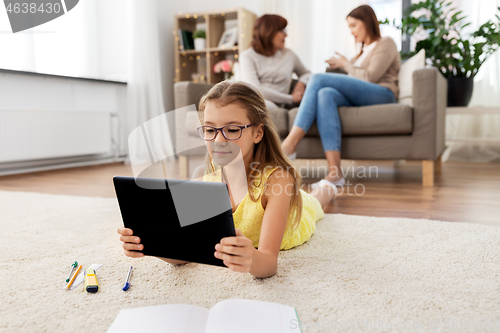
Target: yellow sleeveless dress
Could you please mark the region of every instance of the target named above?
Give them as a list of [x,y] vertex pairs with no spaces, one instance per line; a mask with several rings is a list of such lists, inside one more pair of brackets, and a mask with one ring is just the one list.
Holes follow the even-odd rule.
[[[303,202],[303,208],[300,223],[293,231],[293,221],[289,216],[287,223],[283,239],[279,250],[284,250],[292,248],[302,244],[310,239],[316,228],[316,222],[320,220],[325,216],[319,200],[301,189],[300,190]],[[235,227],[241,230],[245,237],[250,239],[254,248],[258,248],[261,228],[265,211],[262,206],[260,197],[257,201],[253,201],[247,193],[233,214],[233,218]],[[264,176],[260,187],[254,186],[253,189],[256,199],[258,197],[268,177],[276,168],[264,168]],[[203,175],[203,181],[221,182],[220,168],[213,173]]]

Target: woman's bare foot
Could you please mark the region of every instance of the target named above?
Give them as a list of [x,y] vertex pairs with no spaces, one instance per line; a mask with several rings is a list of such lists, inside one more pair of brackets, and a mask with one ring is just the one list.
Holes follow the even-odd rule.
[[324,179],[329,181],[331,182],[335,182],[339,181],[344,178],[341,169],[336,167],[330,167],[330,171],[326,176]]
[[301,128],[297,126],[293,126],[287,137],[282,141],[281,147],[284,153],[288,156],[292,155],[295,151],[297,146],[300,141],[305,135],[305,131]]
[[295,147],[287,142],[287,139],[286,139],[282,142],[281,147],[285,155],[288,156],[292,155],[295,151]]

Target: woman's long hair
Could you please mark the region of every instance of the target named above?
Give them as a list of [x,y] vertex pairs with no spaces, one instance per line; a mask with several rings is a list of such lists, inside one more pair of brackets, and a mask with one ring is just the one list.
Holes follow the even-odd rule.
[[[251,162],[251,170],[247,176],[248,191],[250,197],[254,202],[258,200],[266,189],[269,183],[267,180],[259,196],[255,198],[252,186],[261,186],[266,168],[275,167],[282,167],[281,172],[289,171],[293,179],[293,185],[288,219],[294,221],[292,228],[298,227],[300,221],[303,205],[300,190],[301,177],[299,173],[282,151],[279,136],[276,127],[267,110],[264,99],[260,92],[249,84],[240,81],[236,82],[227,80],[219,83],[212,87],[201,99],[199,105],[199,110],[200,120],[204,123],[204,112],[207,102],[215,103],[219,106],[224,106],[235,103],[246,110],[251,123],[255,124],[255,128],[261,124],[263,124],[264,135],[261,141],[255,144],[253,156]],[[215,171],[210,157],[207,153],[206,166],[206,174],[211,173]],[[255,168],[253,164],[258,164]]]
[[[368,34],[373,41],[377,40],[381,37],[379,25],[379,22],[373,9],[368,5],[361,5],[350,12],[346,17],[351,17],[360,20],[364,23],[366,30]],[[360,57],[363,52],[364,44],[363,40],[360,53],[357,55],[356,59]]]
[[252,39],[250,46],[254,48],[257,53],[267,56],[272,56],[275,52],[273,43],[273,39],[278,31],[285,29],[287,25],[287,20],[279,15],[269,14],[265,14],[256,20],[253,28]]

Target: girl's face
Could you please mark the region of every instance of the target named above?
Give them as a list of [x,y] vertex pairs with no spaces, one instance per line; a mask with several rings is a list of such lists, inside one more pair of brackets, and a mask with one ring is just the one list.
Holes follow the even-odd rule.
[[[259,126],[254,125],[248,128],[243,129],[240,138],[235,140],[227,140],[221,132],[217,130],[217,135],[215,139],[211,141],[206,141],[209,153],[214,162],[222,166],[226,165],[232,161],[241,153],[246,166],[248,166],[252,158],[255,144],[261,141],[263,136],[262,124]],[[204,115],[204,125],[216,127],[222,127],[230,124],[244,126],[252,123],[248,117],[247,111],[237,104],[229,104],[225,106],[220,106],[212,102],[207,102],[205,106]]]
[[275,34],[275,35],[273,39],[273,45],[276,50],[281,49],[285,47],[285,39],[287,36],[286,29],[284,29],[279,31]]
[[367,38],[368,36],[364,22],[358,19],[348,16],[347,18],[347,22],[352,34],[355,38],[356,43],[357,42],[367,42]]

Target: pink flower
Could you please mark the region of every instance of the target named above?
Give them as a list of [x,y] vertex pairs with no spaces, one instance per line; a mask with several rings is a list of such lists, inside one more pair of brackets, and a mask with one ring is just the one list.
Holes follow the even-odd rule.
[[214,65],[213,69],[214,73],[226,72],[228,73],[232,71],[232,68],[234,64],[234,61],[231,59],[227,60],[224,60],[220,61]]

